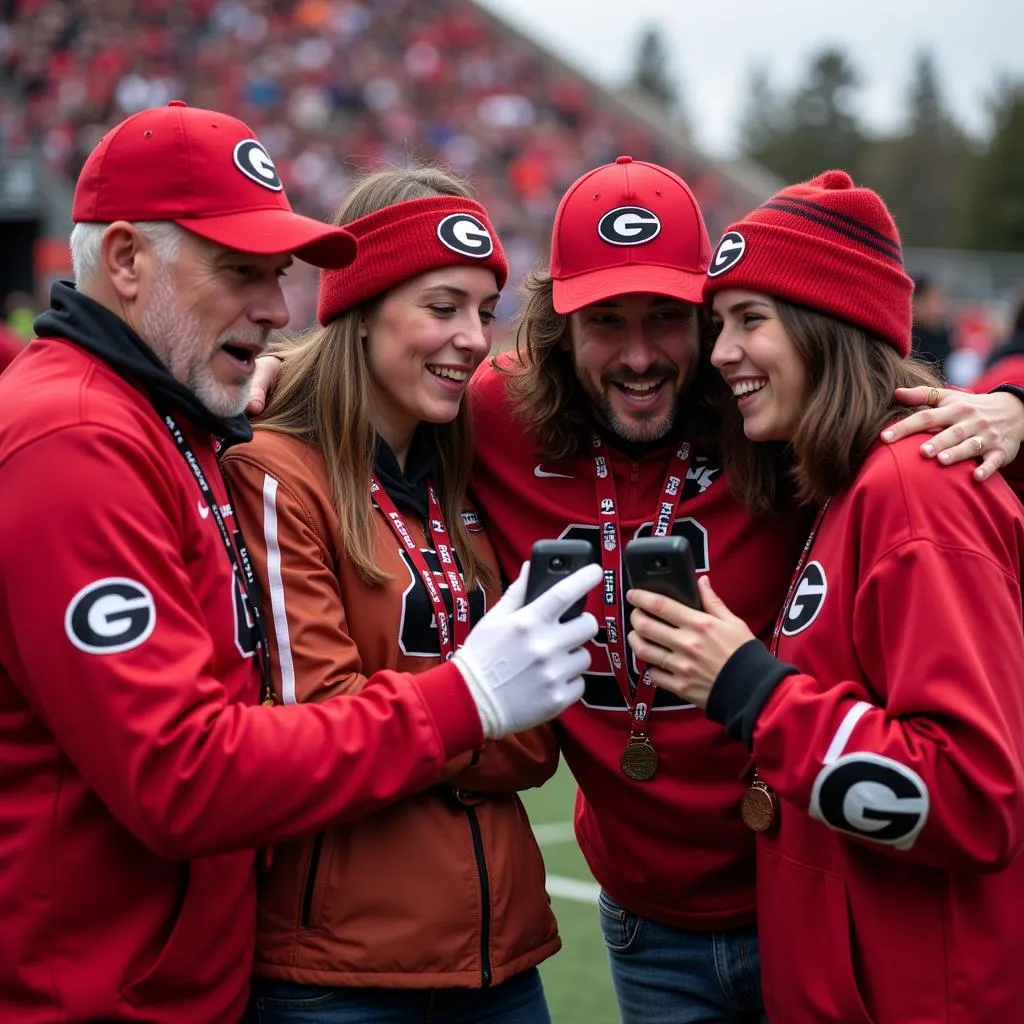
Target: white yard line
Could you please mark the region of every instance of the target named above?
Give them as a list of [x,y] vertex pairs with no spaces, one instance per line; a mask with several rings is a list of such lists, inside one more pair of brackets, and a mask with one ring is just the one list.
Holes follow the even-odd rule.
[[559,897],[581,903],[596,904],[600,887],[596,883],[584,881],[557,875],[548,875],[546,881],[546,887],[549,894],[553,897]]
[[573,842],[576,841],[572,821],[565,821],[539,824],[533,824],[533,831],[538,844],[542,847]]
[[[546,881],[547,892],[553,897],[557,897],[581,903],[596,904],[600,886],[592,881],[585,881],[564,876],[548,874]],[[536,824],[532,827],[539,846],[546,847],[575,842],[574,826],[571,821]]]

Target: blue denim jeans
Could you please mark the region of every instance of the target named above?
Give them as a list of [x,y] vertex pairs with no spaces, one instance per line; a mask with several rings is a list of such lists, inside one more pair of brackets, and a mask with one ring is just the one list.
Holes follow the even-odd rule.
[[493,987],[482,989],[457,988],[447,989],[325,988],[255,977],[245,1024],[551,1024],[539,971],[534,968]]
[[720,933],[691,932],[666,926],[628,912],[602,891],[599,896],[599,918],[610,960],[611,972],[622,1024],[764,1024],[760,977],[760,961],[755,927]]

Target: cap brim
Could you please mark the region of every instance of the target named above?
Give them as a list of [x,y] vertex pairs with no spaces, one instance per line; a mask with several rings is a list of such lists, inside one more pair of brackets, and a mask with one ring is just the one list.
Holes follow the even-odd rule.
[[553,304],[557,313],[567,315],[591,304],[625,294],[648,293],[668,296],[692,303],[701,303],[705,273],[680,271],[674,268],[649,265],[626,265],[593,271],[566,279],[553,281]]
[[177,224],[214,243],[242,252],[260,255],[291,254],[317,267],[335,269],[347,266],[355,258],[357,247],[356,239],[347,231],[288,210],[278,209],[262,209],[205,218],[175,218]]

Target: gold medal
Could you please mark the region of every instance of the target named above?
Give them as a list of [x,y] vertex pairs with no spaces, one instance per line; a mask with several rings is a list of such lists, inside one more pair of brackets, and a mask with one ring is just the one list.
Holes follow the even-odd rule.
[[774,822],[776,815],[776,797],[769,789],[766,783],[755,773],[754,779],[741,801],[741,815],[744,822],[752,831],[762,832],[768,830]]
[[626,776],[636,781],[645,781],[650,779],[656,774],[658,763],[658,755],[649,738],[645,734],[635,732],[630,735],[629,739],[620,759],[620,765],[623,772]]

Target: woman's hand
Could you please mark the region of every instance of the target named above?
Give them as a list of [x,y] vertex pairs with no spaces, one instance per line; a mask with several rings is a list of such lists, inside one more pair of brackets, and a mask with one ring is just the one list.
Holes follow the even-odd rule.
[[707,576],[701,576],[698,582],[705,611],[700,611],[648,591],[631,590],[626,597],[634,607],[631,617],[632,630],[628,636],[629,644],[638,657],[648,664],[652,682],[703,709],[720,671],[731,656],[754,636],[743,620],[734,615],[713,591]]
[[257,415],[263,412],[267,398],[275,383],[281,368],[281,356],[265,354],[256,359],[255,367],[249,400],[245,411],[249,416]]
[[883,441],[890,443],[916,433],[930,433],[935,435],[921,445],[921,453],[927,458],[937,458],[942,465],[949,466],[970,458],[983,458],[973,473],[974,479],[981,482],[1016,458],[1024,436],[1024,404],[1013,395],[1005,392],[981,394],[920,386],[896,389],[894,396],[898,402],[909,406],[921,406],[920,410],[886,428],[881,435]]

